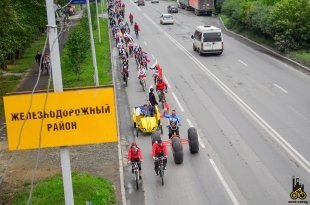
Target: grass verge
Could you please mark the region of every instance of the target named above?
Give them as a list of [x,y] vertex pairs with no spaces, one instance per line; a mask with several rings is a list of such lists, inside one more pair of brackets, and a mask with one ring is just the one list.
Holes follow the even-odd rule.
[[0,76],[0,111],[0,117],[3,116],[4,116],[4,112],[3,97],[5,94],[16,90],[16,88],[20,81],[21,80],[21,76],[17,76],[11,75],[13,76]]
[[[116,204],[115,192],[110,182],[100,177],[93,176],[83,173],[74,172],[72,175],[72,179],[74,196],[74,201],[76,205],[85,205],[87,201],[91,201],[93,205],[111,205]],[[44,204],[53,205],[59,205],[64,204],[64,196],[62,179],[61,175],[57,175],[52,177],[36,183],[33,193],[31,203],[33,205],[40,205]],[[26,204],[30,188],[29,184],[24,185],[23,192],[17,193],[14,197],[13,204],[16,205],[22,204]]]
[[8,65],[8,72],[17,73],[22,73],[31,68],[35,62],[35,56],[37,51],[43,52],[42,51],[46,39],[46,35],[44,34],[39,37],[38,40],[34,41],[31,45],[32,46],[28,47],[22,55],[22,57],[16,61],[16,64],[14,64]]
[[[111,62],[110,53],[110,46],[108,32],[108,24],[107,19],[100,19],[100,25],[101,43],[99,43],[98,38],[98,31],[97,29],[93,31],[94,35],[94,40],[95,44],[97,65],[98,70],[98,74],[100,85],[105,85],[112,84]],[[63,85],[66,88],[78,87],[89,86],[94,86],[94,69],[92,64],[92,60],[91,49],[88,50],[87,56],[85,61],[82,65],[83,71],[80,76],[79,81],[77,76],[70,67],[70,63],[67,55],[68,51],[65,46],[61,58]]]
[[[260,34],[247,28],[237,24],[234,24],[231,19],[227,16],[223,14],[220,15],[220,16],[225,26],[229,29],[246,37],[260,44],[262,44],[271,48],[274,48],[274,43],[273,39],[266,37],[262,34]],[[310,65],[310,50],[299,50],[295,51],[291,51],[285,54],[288,57],[304,65],[309,67]]]

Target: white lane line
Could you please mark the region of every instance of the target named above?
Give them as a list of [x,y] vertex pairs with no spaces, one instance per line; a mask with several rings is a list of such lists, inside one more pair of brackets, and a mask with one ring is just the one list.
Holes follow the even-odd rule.
[[181,104],[176,96],[174,92],[172,92],[172,94],[179,107],[182,112],[184,112],[184,110]]
[[245,66],[248,66],[246,63],[239,59],[238,61]]
[[209,159],[209,160],[217,175],[224,187],[227,193],[232,201],[234,205],[239,205],[239,203],[232,191],[223,177],[221,173],[215,163],[213,159]]
[[158,25],[147,15],[143,13],[146,19],[147,19],[159,30],[172,42],[186,55],[200,68],[203,72],[219,86],[223,91],[225,93],[237,104],[260,126],[269,134],[269,136],[273,138],[286,152],[310,174],[310,162],[305,158],[290,144],[270,125],[247,104],[235,93],[225,84],[217,77],[195,57],[189,51],[170,35],[165,31]]
[[[201,139],[199,135],[198,136],[198,140],[200,145],[204,150],[205,146]],[[195,127],[193,125],[189,119],[186,119],[190,127]]]
[[169,89],[170,88],[171,88],[170,84],[165,76],[164,79]]
[[7,125],[3,125],[0,129],[1,132],[5,127]]
[[305,120],[309,122],[310,122],[310,119],[308,118],[298,111],[296,111],[298,110],[291,106],[288,106],[292,111],[301,117]]
[[155,57],[152,53],[152,59],[155,60]]
[[144,44],[147,45],[147,43],[148,42],[144,41]]
[[288,91],[283,88],[277,84],[275,82],[273,85],[285,93],[288,94]]

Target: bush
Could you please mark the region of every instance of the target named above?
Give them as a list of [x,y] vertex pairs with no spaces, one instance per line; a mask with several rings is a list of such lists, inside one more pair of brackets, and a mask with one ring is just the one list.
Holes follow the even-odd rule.
[[231,20],[232,25],[237,24],[259,33],[266,35],[273,39],[278,50],[282,51],[293,50],[303,48],[307,49],[310,45],[310,25],[309,21],[310,17],[310,5],[308,0],[299,0],[301,1],[290,0],[225,0],[222,6],[223,13],[228,16]]
[[88,26],[88,21],[86,17],[83,17],[80,22],[80,23],[69,36],[66,46],[68,50],[67,54],[70,62],[70,67],[77,76],[78,80],[80,80],[80,74],[82,73],[82,69],[81,64],[85,61],[87,53],[90,47],[89,37]]

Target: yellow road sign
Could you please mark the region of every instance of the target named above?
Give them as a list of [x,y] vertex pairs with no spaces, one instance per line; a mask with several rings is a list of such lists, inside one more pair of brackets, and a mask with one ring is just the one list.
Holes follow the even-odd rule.
[[[108,142],[117,142],[116,108],[113,87],[100,87],[97,88],[74,90],[57,93],[45,93],[12,95],[4,97],[4,102],[8,139],[8,144],[9,150],[24,149],[32,149],[42,147],[68,146]],[[41,146],[40,142],[41,137]]]

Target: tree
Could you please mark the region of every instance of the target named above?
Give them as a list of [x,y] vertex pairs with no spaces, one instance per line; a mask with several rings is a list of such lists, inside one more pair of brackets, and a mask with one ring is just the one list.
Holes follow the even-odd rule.
[[82,64],[85,60],[88,49],[89,50],[90,46],[88,28],[88,21],[86,17],[84,17],[83,19],[82,17],[80,24],[74,29],[72,33],[70,33],[68,40],[66,44],[66,45],[68,52],[67,54],[69,58],[71,66],[71,68],[78,78],[79,81],[80,79],[80,74],[81,74],[83,70],[81,66]]

